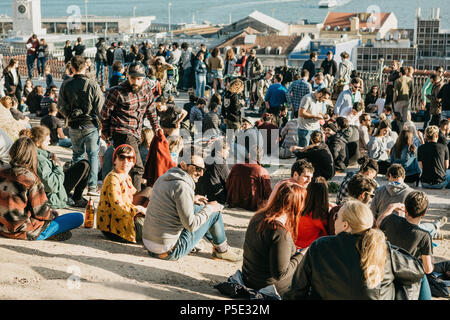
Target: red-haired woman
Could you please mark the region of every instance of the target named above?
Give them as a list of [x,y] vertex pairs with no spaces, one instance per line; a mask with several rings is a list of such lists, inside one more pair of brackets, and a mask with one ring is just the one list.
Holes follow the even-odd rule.
[[244,284],[249,287],[257,290],[274,284],[280,296],[289,289],[294,272],[304,256],[297,252],[294,241],[297,237],[297,228],[299,215],[303,208],[306,190],[293,182],[285,181],[278,186],[272,193],[265,207],[256,212],[250,222],[245,236],[242,273]]
[[299,218],[298,231],[298,235],[295,243],[298,248],[307,248],[315,240],[323,236],[330,235],[334,235],[334,221],[332,217],[330,217],[329,210],[329,204],[328,185],[326,179],[320,176],[314,178],[308,186],[307,189],[307,195],[305,201],[305,206]]

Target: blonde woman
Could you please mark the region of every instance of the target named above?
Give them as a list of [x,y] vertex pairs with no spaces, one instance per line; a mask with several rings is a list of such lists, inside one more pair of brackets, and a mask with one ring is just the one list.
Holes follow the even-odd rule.
[[372,229],[373,222],[373,216],[368,206],[358,201],[350,201],[345,203],[335,216],[335,231],[337,235],[319,238],[311,244],[305,255],[303,264],[297,270],[294,276],[291,288],[282,298],[287,299],[309,299],[370,300],[390,300],[406,297],[397,294],[394,282],[401,287],[410,299],[418,299],[420,285],[424,272],[421,262],[410,255],[405,251],[401,251],[387,242],[384,233],[377,229]]
[[16,121],[10,111],[8,106],[12,105],[12,97],[6,96],[0,99],[0,127],[14,142],[19,136],[19,132],[25,128],[25,123],[23,122]]
[[235,56],[233,49],[228,49],[226,53],[224,67],[224,77],[230,77],[234,75],[235,74],[237,59]]

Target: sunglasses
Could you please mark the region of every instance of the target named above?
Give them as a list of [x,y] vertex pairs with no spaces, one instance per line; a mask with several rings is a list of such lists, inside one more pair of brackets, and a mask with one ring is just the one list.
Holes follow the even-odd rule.
[[191,166],[195,167],[196,172],[199,173],[203,173],[205,170],[205,168],[198,166],[194,164],[188,164]]
[[130,161],[134,161],[135,157],[133,156],[128,156],[121,154],[122,155],[118,155],[118,158],[123,161],[126,160]]

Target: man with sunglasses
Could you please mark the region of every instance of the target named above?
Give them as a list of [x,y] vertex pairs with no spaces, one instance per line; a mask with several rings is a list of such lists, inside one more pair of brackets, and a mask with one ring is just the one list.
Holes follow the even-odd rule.
[[[334,217],[335,221],[337,218],[337,214],[344,203],[350,200],[357,200],[365,204],[370,205],[371,200],[375,195],[375,190],[377,187],[376,181],[362,174],[355,174],[351,179],[347,187],[347,197],[338,205],[334,207],[330,210],[330,217]],[[330,234],[333,234],[334,230],[334,224],[330,222],[331,230]]]
[[191,252],[204,236],[213,246],[212,258],[234,262],[241,261],[240,256],[233,252],[227,243],[222,216],[223,207],[216,201],[208,202],[207,197],[195,195],[195,185],[206,169],[203,159],[199,155],[193,154],[183,157],[178,167],[171,168],[157,180],[153,187],[153,191],[150,200],[143,228],[143,242],[151,257],[167,260],[178,260]]
[[354,104],[361,101],[360,84],[361,82],[359,78],[355,77],[351,81],[349,89],[341,92],[336,102],[335,109],[335,114],[342,117],[349,108],[351,110]]

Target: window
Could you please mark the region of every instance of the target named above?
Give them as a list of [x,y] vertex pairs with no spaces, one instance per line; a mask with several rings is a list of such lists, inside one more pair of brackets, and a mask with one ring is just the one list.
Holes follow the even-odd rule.
[[439,33],[439,28],[434,28],[434,33]]
[[371,67],[371,71],[377,71],[377,67],[378,68],[376,65],[372,65]]
[[444,44],[444,40],[439,40],[439,44],[442,45]]
[[419,39],[418,42],[419,45],[424,45],[425,43],[426,42],[422,39]]
[[426,33],[431,33],[431,28],[426,28]]
[[399,55],[398,54],[394,54],[393,56],[393,60],[399,60]]
[[424,33],[425,32],[425,28],[420,28],[419,31],[420,33]]
[[409,61],[413,61],[414,59],[414,55],[408,55],[408,59]]
[[438,40],[433,40],[433,45],[437,45],[438,44]]
[[393,60],[392,54],[388,54],[387,53],[386,60],[390,61]]
[[375,60],[379,59],[378,58],[378,55],[376,54],[372,54],[372,58],[370,59]]
[[370,55],[366,54],[363,56],[363,60],[367,61],[368,59],[369,61],[369,56]]

